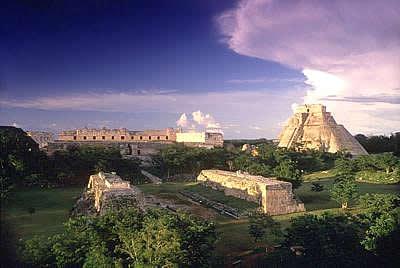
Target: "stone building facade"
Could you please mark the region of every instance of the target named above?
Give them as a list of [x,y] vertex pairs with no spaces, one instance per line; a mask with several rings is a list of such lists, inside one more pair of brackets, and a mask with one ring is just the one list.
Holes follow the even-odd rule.
[[96,142],[130,142],[134,141],[141,142],[145,142],[176,141],[176,131],[172,128],[168,128],[161,130],[130,131],[124,128],[122,129],[108,129],[104,128],[100,129],[92,129],[84,128],[80,129],[63,131],[58,135],[58,141],[66,141],[83,142],[87,141]]
[[341,125],[337,124],[331,113],[326,111],[326,107],[320,104],[308,104],[297,107],[293,116],[289,119],[287,124],[279,136],[279,147],[293,148],[298,150],[305,149],[315,149],[327,152],[334,153],[338,151],[346,151],[355,156],[368,154],[359,142]]
[[58,139],[48,144],[47,150],[49,154],[59,150],[64,150],[71,146],[101,146],[117,148],[121,151],[121,154],[127,157],[132,156],[142,158],[146,158],[151,155],[156,153],[165,146],[177,143],[182,143],[188,146],[203,147],[210,148],[223,146],[223,135],[219,133],[199,132],[201,133],[184,133],[179,129],[169,128],[158,130],[131,131],[127,129],[91,129],[86,128],[80,129],[63,131],[58,135]]
[[178,143],[182,143],[188,146],[204,147],[209,148],[219,147],[223,147],[223,134],[218,132],[209,132],[205,131],[207,132],[177,132],[176,135],[176,142]]
[[276,178],[267,178],[260,176],[255,176],[238,172],[233,172],[218,170],[204,170],[197,176],[197,181],[201,182],[204,185],[224,192],[225,194],[260,204],[263,210],[263,212],[272,215],[277,215],[305,211],[305,208],[303,203],[294,197],[291,183],[277,180]]

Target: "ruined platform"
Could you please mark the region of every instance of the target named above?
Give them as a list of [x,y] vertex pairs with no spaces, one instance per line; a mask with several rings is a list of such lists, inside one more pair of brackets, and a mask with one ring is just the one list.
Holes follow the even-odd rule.
[[225,194],[260,204],[264,212],[273,215],[286,214],[296,212],[305,211],[304,204],[295,198],[292,191],[292,184],[288,182],[280,181],[275,178],[267,178],[260,176],[255,176],[238,172],[233,172],[218,170],[203,170],[196,179],[203,184],[216,190],[223,191]]
[[108,210],[118,209],[123,208],[131,207],[132,206],[142,208],[144,200],[142,192],[136,187],[130,185],[130,182],[122,180],[117,174],[100,172],[97,174],[90,176],[86,196],[93,196],[94,202],[94,207],[97,212],[101,214]]

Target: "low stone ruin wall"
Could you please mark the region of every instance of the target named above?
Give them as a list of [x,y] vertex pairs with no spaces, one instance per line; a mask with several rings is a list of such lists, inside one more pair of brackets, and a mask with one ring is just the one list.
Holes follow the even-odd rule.
[[204,185],[223,192],[227,195],[233,196],[242,199],[259,204],[265,213],[272,215],[286,214],[296,212],[305,211],[304,204],[293,196],[291,183],[277,180],[276,178],[267,178],[260,176],[254,176],[238,172],[238,173],[219,170],[203,170],[196,179]]
[[99,172],[100,173],[90,176],[88,186],[76,204],[72,212],[74,215],[94,215],[99,214],[101,215],[110,210],[115,210],[124,209],[132,207],[143,209],[144,205],[144,195],[137,187],[131,186],[129,182],[122,180],[117,174]]
[[268,213],[272,215],[287,214],[297,212],[305,211],[304,203],[297,199],[295,197],[292,192],[292,187],[290,183],[286,184],[267,186],[266,194],[263,198],[263,205]]

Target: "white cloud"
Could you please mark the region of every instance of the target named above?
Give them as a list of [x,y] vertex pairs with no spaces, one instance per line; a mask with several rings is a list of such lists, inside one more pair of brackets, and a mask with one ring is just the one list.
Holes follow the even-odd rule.
[[253,130],[262,130],[262,128],[258,126],[250,126],[249,128]]
[[[217,20],[227,43],[231,49],[240,54],[277,62],[302,71],[306,78],[305,83],[311,87],[303,97],[305,103],[316,102],[326,104],[329,110],[333,112],[338,121],[345,124],[351,131],[387,132],[400,129],[400,72],[400,3],[395,0],[377,1],[373,0],[353,1],[342,0],[330,1],[292,1],[258,0],[256,1],[241,1],[237,7],[220,15]],[[380,102],[372,101],[380,97]],[[378,111],[385,112],[377,116]],[[391,103],[396,99],[398,103]]]
[[193,121],[197,123],[197,124],[205,127],[206,128],[221,128],[220,124],[215,121],[214,117],[209,114],[204,114],[199,110],[192,113],[192,115]]
[[187,113],[182,113],[178,120],[176,122],[177,126],[180,127],[184,128],[188,126],[188,120],[186,114]]
[[15,122],[13,122],[12,125],[13,127],[20,128],[20,125]]
[[216,122],[216,121],[213,116],[209,114],[205,114],[199,110],[191,113],[191,119],[188,119],[186,113],[182,113],[180,117],[176,122],[178,127],[187,128],[194,130],[212,129],[221,130],[221,126],[220,123]]

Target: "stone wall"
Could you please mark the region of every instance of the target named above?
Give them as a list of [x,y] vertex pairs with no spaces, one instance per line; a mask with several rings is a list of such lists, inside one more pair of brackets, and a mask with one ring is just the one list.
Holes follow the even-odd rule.
[[117,174],[99,172],[98,174],[92,175],[90,176],[89,181],[87,188],[87,194],[93,196],[94,202],[94,207],[97,212],[101,214],[110,209],[117,209],[126,208],[132,206],[142,208],[144,204],[144,198],[142,193],[137,187],[131,186],[129,182],[122,180]]
[[[59,134],[57,140],[48,143],[47,151],[51,155],[54,151],[61,150],[65,150],[68,146],[97,145],[108,147],[120,148],[121,152],[124,156],[146,157],[158,153],[158,151],[167,145],[174,144],[178,142],[189,146],[211,148],[223,146],[223,135],[220,133],[199,132],[195,133],[182,133],[180,129],[169,128],[158,130],[130,131],[126,129],[91,129],[85,128],[83,129],[69,130],[63,131]],[[177,142],[177,134],[179,137]]]
[[176,142],[181,143],[182,143],[188,146],[199,147],[213,148],[214,147],[222,147],[223,145],[223,134],[215,132],[179,132],[177,133],[176,134]]
[[303,211],[305,211],[304,204],[295,198],[292,191],[292,183],[280,181],[275,178],[267,178],[260,176],[254,176],[237,172],[233,172],[218,170],[203,170],[196,179],[203,184],[216,190],[223,191],[225,194],[260,204],[264,212],[273,215],[277,215]]
[[80,129],[63,131],[58,135],[58,141],[80,141],[103,142],[130,142],[134,141],[139,142],[153,142],[172,141],[176,141],[176,132],[173,128],[168,128],[160,130],[129,131],[129,130],[124,128],[120,129],[92,129],[84,128]]

